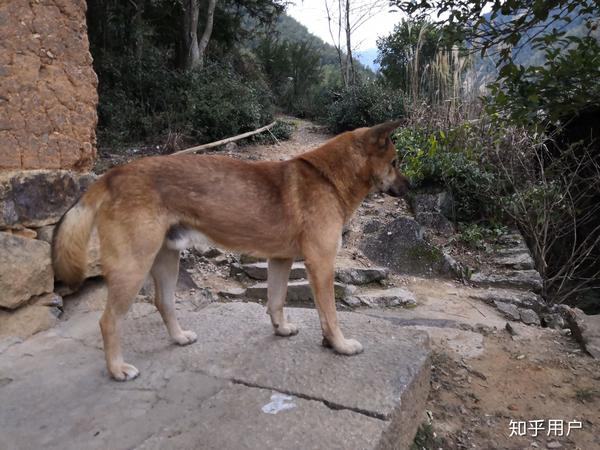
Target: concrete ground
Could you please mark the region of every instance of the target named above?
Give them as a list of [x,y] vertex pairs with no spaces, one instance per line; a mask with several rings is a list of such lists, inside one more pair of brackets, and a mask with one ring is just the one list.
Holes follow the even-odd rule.
[[400,327],[389,321],[352,313],[340,313],[340,320],[345,334],[360,340],[365,348],[364,353],[353,357],[340,356],[323,347],[316,310],[296,308],[287,310],[291,319],[300,325],[301,333],[291,338],[280,338],[273,335],[264,306],[253,303],[212,304],[201,309],[191,308],[180,314],[183,326],[198,333],[198,342],[185,348],[170,343],[159,315],[150,304],[136,303],[126,322],[123,342],[126,359],[141,370],[140,378],[124,383],[111,381],[105,368],[98,324],[99,311],[85,312],[0,353],[0,448],[4,450],[20,449],[211,449],[278,449],[282,448],[335,449],[408,448],[421,421],[429,388],[430,354],[427,335],[421,331]]

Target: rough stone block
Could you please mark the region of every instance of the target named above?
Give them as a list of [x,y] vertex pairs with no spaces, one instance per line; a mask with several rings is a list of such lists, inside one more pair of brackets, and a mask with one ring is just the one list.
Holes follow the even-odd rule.
[[[416,275],[429,275],[433,274],[448,275],[448,268],[445,262],[443,252],[423,239],[424,228],[412,218],[400,217],[384,225],[377,222],[371,222],[372,225],[365,227],[365,234],[360,245],[366,256],[377,263],[389,268],[396,273]],[[372,232],[367,232],[367,228]]]
[[591,316],[587,315],[581,310],[577,308],[573,308],[566,312],[567,322],[575,339],[582,344],[587,352],[596,359],[600,359],[600,315]]
[[389,269],[382,267],[341,267],[336,270],[336,279],[342,283],[356,285],[362,285],[381,281],[387,278],[389,274]]
[[522,308],[520,309],[519,310],[520,318],[523,323],[530,325],[541,325],[541,322],[539,317],[536,312],[531,309],[528,309]]
[[[258,280],[267,280],[268,270],[268,263],[263,261],[264,262],[258,262],[243,264],[242,267],[246,274],[251,278]],[[295,262],[291,267],[289,279],[306,279],[307,275],[304,263],[300,262]]]
[[473,274],[470,280],[475,286],[482,287],[497,287],[523,289],[528,289],[537,292],[541,290],[543,285],[541,277],[536,270],[523,270],[521,271],[512,271],[489,273],[490,274],[480,272]]
[[519,309],[513,304],[496,301],[495,304],[496,308],[506,316],[512,320],[520,320],[520,316]]
[[488,288],[486,289],[470,291],[469,297],[484,301],[489,304],[493,304],[496,302],[510,303],[518,307],[522,307],[532,309],[537,312],[541,311],[547,306],[544,300],[538,295],[532,292],[493,288]]
[[95,179],[91,173],[83,175],[65,171],[32,170],[24,172],[11,172],[0,174],[0,228],[11,228],[18,224],[34,228],[56,223],[64,213],[79,197]]
[[0,337],[5,337],[10,336],[25,339],[36,333],[49,329],[55,326],[62,311],[56,306],[49,306],[39,303],[26,305],[13,311],[0,310]]
[[415,306],[417,302],[413,293],[403,288],[389,288],[391,289],[375,290],[346,297],[343,301],[351,305],[356,305],[357,303],[371,307],[387,307],[410,306]]
[[415,218],[417,222],[426,227],[440,234],[445,235],[450,235],[455,232],[455,228],[451,221],[450,221],[442,214],[438,212],[420,212],[415,214]]
[[246,289],[242,288],[228,288],[230,289],[226,289],[218,291],[218,295],[229,299],[236,299],[244,297],[246,294]]
[[447,191],[439,191],[435,192],[420,192],[411,196],[411,206],[416,215],[423,212],[433,212],[440,213],[447,217],[452,217],[454,206],[454,201],[452,195]]
[[494,263],[501,266],[516,270],[529,270],[534,269],[534,262],[529,253],[527,252],[518,253],[510,254],[498,257],[494,259]]
[[50,245],[43,241],[16,236],[8,233],[0,232],[0,307],[14,309],[34,296],[53,291],[54,284]]

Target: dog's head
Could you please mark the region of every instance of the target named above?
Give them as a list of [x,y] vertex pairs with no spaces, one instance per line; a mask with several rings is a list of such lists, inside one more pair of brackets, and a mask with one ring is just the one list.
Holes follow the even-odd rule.
[[401,125],[402,121],[398,120],[384,123],[368,128],[364,128],[354,131],[361,134],[362,146],[362,150],[366,155],[368,162],[368,169],[374,191],[383,192],[395,197],[405,196],[408,192],[410,188],[410,182],[408,178],[397,169],[397,156],[396,149],[392,142],[390,137],[391,133]]

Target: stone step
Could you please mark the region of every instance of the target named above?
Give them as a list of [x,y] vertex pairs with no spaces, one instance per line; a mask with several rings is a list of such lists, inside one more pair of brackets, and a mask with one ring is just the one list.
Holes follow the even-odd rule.
[[501,257],[515,256],[519,254],[525,253],[529,254],[529,249],[523,244],[524,245],[515,246],[517,247],[500,248],[494,251],[495,253]]
[[[336,269],[336,279],[343,283],[349,284],[362,285],[381,281],[387,278],[389,274],[389,269],[382,267],[340,267]],[[258,262],[256,263],[243,264],[242,268],[249,277],[258,280],[267,280],[268,272],[268,266],[267,262]],[[289,278],[293,280],[307,278],[307,274],[305,266],[303,262],[297,262],[292,265]]]
[[413,293],[403,288],[389,288],[391,289],[375,290],[349,295],[344,298],[344,302],[350,306],[386,307],[409,306],[414,306],[417,304],[416,299]]
[[525,244],[524,240],[520,232],[516,231],[512,231],[511,233],[502,235],[503,236],[498,237],[497,241],[501,244],[507,246],[524,246]]
[[242,298],[246,296],[246,289],[242,288],[235,287],[233,288],[224,289],[219,291],[218,290],[218,295],[222,297],[224,297],[228,299],[237,299]]
[[[362,314],[339,312],[339,321],[346,337],[360,340],[365,352],[355,356],[341,356],[321,346],[321,329],[315,309],[291,308],[285,312],[299,327],[301,333],[290,338],[275,337],[264,306],[252,303],[211,304],[201,310],[185,313],[185,326],[198,334],[198,342],[185,347],[170,346],[158,312],[127,318],[123,328],[126,357],[142,371],[138,379],[118,384],[107,377],[102,353],[93,348],[101,344],[97,323],[101,312],[92,312],[62,323],[50,333],[39,333],[33,339],[10,347],[0,354],[0,367],[10,367],[10,377],[2,378],[2,405],[0,416],[3,448],[38,449],[153,449],[178,448],[227,449],[381,449],[408,450],[423,419],[430,384],[431,354],[426,333]],[[66,418],[73,421],[83,408],[91,419],[89,426],[64,426]]]
[[540,291],[542,288],[542,278],[536,270],[519,270],[515,271],[495,272],[490,274],[479,272],[472,275],[470,279],[471,283],[478,287],[492,287],[509,288],[530,290],[536,292]]
[[529,270],[534,269],[534,262],[532,258],[529,253],[526,251],[510,254],[505,254],[502,256],[498,257],[493,260],[495,264],[507,268],[517,270]]
[[494,305],[498,302],[511,304],[521,308],[528,308],[540,312],[547,306],[544,300],[538,295],[532,292],[515,290],[492,288],[486,288],[488,289],[474,290],[470,290],[469,297],[483,301],[489,304]]
[[[268,270],[268,263],[263,261],[264,262],[259,262],[244,264],[243,263],[242,268],[247,275],[251,278],[258,280],[267,280]],[[306,279],[307,277],[306,271],[304,263],[300,262],[295,262],[292,266],[289,278],[294,280],[299,279]]]
[[[287,302],[296,302],[311,301],[313,297],[309,281],[304,279],[300,280],[291,281],[288,283]],[[267,300],[267,282],[261,282],[250,287],[245,291],[248,298]],[[335,298],[343,298],[346,293],[346,286],[337,282],[334,284]]]

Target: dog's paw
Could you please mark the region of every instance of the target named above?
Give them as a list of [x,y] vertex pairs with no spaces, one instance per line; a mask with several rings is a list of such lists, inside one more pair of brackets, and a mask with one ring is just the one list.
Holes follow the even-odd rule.
[[110,374],[115,380],[120,381],[127,381],[132,380],[139,376],[139,370],[134,366],[130,364],[125,363],[121,363],[121,364],[109,369]]
[[275,334],[278,336],[287,337],[292,336],[298,334],[299,330],[297,326],[295,324],[291,323],[288,322],[275,328]]
[[336,342],[333,346],[335,352],[345,355],[355,355],[360,353],[363,351],[363,347],[361,343],[354,339],[345,339],[340,342]]
[[193,343],[197,341],[197,336],[195,332],[188,330],[183,330],[181,334],[182,335],[174,336],[173,338],[175,342],[176,343],[181,346],[185,346]]

